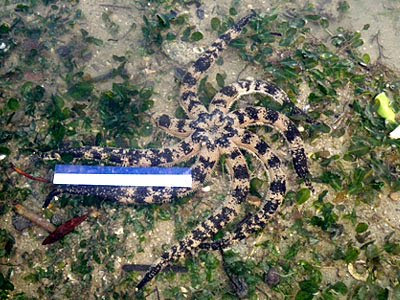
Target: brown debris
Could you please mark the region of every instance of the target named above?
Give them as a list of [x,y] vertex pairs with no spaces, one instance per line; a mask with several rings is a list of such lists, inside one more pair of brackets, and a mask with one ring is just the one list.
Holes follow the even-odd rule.
[[51,244],[61,239],[66,235],[73,231],[76,227],[84,221],[86,220],[89,215],[89,213],[87,213],[82,216],[76,217],[70,220],[56,228],[55,231],[50,234],[42,243],[42,245],[46,245]]
[[51,233],[55,231],[56,227],[52,224],[39,216],[22,205],[21,204],[17,204],[14,208],[16,212],[25,218],[29,220],[40,227]]
[[88,213],[78,217],[72,219],[57,227],[52,224],[46,220],[42,218],[22,205],[18,204],[14,207],[17,213],[29,220],[35,224],[51,233],[41,244],[44,245],[51,244],[58,241],[70,233],[79,225],[88,218],[91,213]]

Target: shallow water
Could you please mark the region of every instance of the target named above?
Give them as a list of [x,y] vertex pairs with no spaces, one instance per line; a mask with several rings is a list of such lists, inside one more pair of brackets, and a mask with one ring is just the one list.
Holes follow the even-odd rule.
[[[177,140],[155,129],[150,134],[142,134],[143,128],[132,120],[126,121],[130,128],[140,128],[140,134],[115,135],[106,129],[99,102],[101,91],[111,90],[113,83],[125,81],[121,76],[95,81],[92,99],[69,99],[70,85],[64,75],[51,76],[67,69],[59,51],[73,49],[65,58],[73,60],[73,72],[83,71],[83,82],[103,75],[121,64],[114,56],[125,57],[127,80],[143,90],[151,87],[154,105],[147,113],[164,113],[174,116],[178,107],[179,86],[176,79],[177,68],[185,68],[216,39],[217,33],[210,28],[211,19],[217,17],[224,20],[232,6],[237,10],[236,20],[253,9],[262,14],[270,14],[273,7],[288,19],[306,6],[307,1],[203,1],[200,6],[174,3],[118,1],[104,2],[82,0],[71,8],[74,14],[78,8],[84,17],[77,19],[74,26],[68,24],[70,32],[52,40],[52,35],[47,35],[49,41],[40,39],[40,46],[32,45],[32,39],[17,39],[15,54],[5,58],[0,75],[17,66],[30,55],[28,50],[44,51],[45,61],[36,61],[19,77],[0,81],[2,113],[4,132],[26,132],[28,137],[4,139],[4,145],[13,151],[2,158],[2,205],[9,207],[20,202],[48,218],[56,215],[64,221],[93,209],[97,214],[58,244],[45,248],[40,244],[47,233],[36,226],[18,232],[11,223],[15,214],[11,209],[2,216],[1,228],[6,229],[16,240],[11,254],[1,258],[0,270],[14,285],[11,298],[23,293],[20,299],[64,299],[68,298],[111,299],[134,297],[134,287],[143,274],[128,275],[120,270],[127,263],[150,264],[171,244],[208,216],[224,199],[229,190],[230,179],[224,168],[218,168],[210,182],[202,190],[176,204],[150,207],[123,206],[91,199],[63,196],[49,210],[41,211],[41,206],[49,188],[21,177],[7,167],[11,161],[37,176],[48,177],[50,165],[34,161],[24,149],[50,144],[57,135],[49,133],[48,104],[52,102],[51,94],[63,95],[65,104],[76,116],[69,121],[59,119],[67,131],[62,137],[62,143],[94,144],[99,140],[103,145],[133,147],[167,147],[175,144]],[[168,274],[159,276],[145,292],[149,299],[157,299],[157,293],[151,293],[156,286],[161,299],[234,299],[238,297],[228,275],[239,269],[250,290],[244,298],[261,299],[316,299],[399,299],[400,245],[400,200],[395,188],[386,183],[371,203],[363,203],[362,197],[335,190],[330,184],[317,182],[315,194],[303,205],[289,200],[264,231],[236,245],[225,256],[231,269],[224,270],[220,252],[204,253],[178,262],[190,269],[188,274]],[[326,1],[315,1],[314,13],[329,20],[329,27],[325,30],[309,21],[311,33],[306,36],[345,56],[345,50],[335,50],[330,42],[339,26],[351,31],[360,31],[364,43],[357,51],[370,54],[371,73],[381,70],[394,83],[398,82],[400,30],[400,1]],[[157,12],[167,14],[171,9],[186,17],[186,24],[176,31],[180,37],[186,27],[191,26],[205,36],[200,41],[164,40],[155,53],[149,54],[143,39],[143,15],[150,17]],[[326,169],[314,155],[324,151],[342,158],[347,153],[356,130],[354,124],[339,137],[320,132],[314,139],[306,137],[305,147],[311,162],[311,170],[314,177],[335,168],[348,172],[364,165],[362,159],[340,160]],[[217,65],[206,73],[214,89],[218,89],[216,74],[223,74],[225,84],[244,78],[273,79],[258,63],[246,63],[238,54],[238,48],[229,48],[223,53],[223,65]],[[338,101],[326,105],[333,115],[321,115],[320,119],[332,128],[338,125],[339,116],[346,116],[346,121],[359,118],[349,105],[358,99],[347,86],[338,89]],[[38,15],[48,16],[53,8],[37,4],[34,13],[14,10],[18,1],[7,1],[1,16],[9,23],[18,16],[32,27]],[[21,86],[28,81],[44,87],[46,91],[44,98],[36,104],[36,112],[31,115],[26,113]],[[374,148],[376,157],[385,161],[396,178],[400,163],[398,145]],[[284,160],[291,160],[281,139],[261,129],[256,132],[264,137]],[[298,107],[312,111],[308,98],[313,91],[307,84],[299,84]],[[331,232],[309,224],[314,216],[330,218],[341,226],[331,228]],[[259,178],[262,183],[260,192],[263,197],[268,184],[263,167],[254,161],[251,176]],[[328,208],[314,203],[324,190],[328,191],[325,202],[334,204],[333,214]],[[289,190],[296,194],[300,189],[293,170],[289,170]],[[104,42],[97,44],[83,42],[81,29]],[[8,186],[21,188],[32,192],[28,197],[5,191]],[[399,109],[398,85],[389,88],[395,109]],[[4,108],[13,96],[20,99],[20,107],[13,111]],[[279,274],[279,284],[271,284],[271,269]],[[237,106],[254,103],[257,99],[246,97]],[[279,54],[272,55],[271,59],[285,58],[285,51],[279,47]],[[361,223],[369,224],[366,232],[356,228]],[[249,205],[243,205],[247,211],[255,209]],[[300,122],[301,129],[308,130],[307,126]],[[57,0],[58,10],[64,4]],[[262,201],[253,195],[256,204]],[[139,122],[150,122],[144,117]],[[392,252],[384,250],[391,246]]]

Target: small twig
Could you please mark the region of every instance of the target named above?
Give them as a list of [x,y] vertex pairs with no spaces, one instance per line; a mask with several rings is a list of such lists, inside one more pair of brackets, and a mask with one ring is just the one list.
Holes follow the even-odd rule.
[[146,298],[153,294],[154,292],[156,295],[157,300],[160,300],[160,296],[159,291],[157,287],[155,287],[155,289],[146,295],[144,297]]
[[376,41],[378,48],[378,52],[379,54],[377,59],[379,62],[382,58],[387,59],[389,58],[383,54],[385,53],[383,53],[384,48],[380,42],[379,39],[380,34],[380,30],[378,30],[378,32],[374,35],[371,37],[370,42],[374,42],[376,39]]
[[246,64],[238,74],[236,78],[236,81],[240,81],[239,80],[243,72],[248,68],[249,64]]
[[39,177],[35,177],[18,168],[12,164],[11,163],[11,168],[16,172],[19,174],[24,176],[32,180],[41,182],[46,183],[50,183],[52,182],[44,178]]
[[130,27],[127,31],[120,39],[125,39],[127,37],[130,32],[135,31],[137,26],[136,23],[132,23]]
[[116,5],[110,4],[99,4],[100,7],[112,8],[117,9],[127,9],[131,10],[133,8],[129,6]]
[[343,110],[331,126],[332,126],[333,130],[335,130],[342,126],[342,124],[346,122],[349,116],[348,115],[350,106],[349,105],[352,98],[352,96],[350,88],[350,84],[348,83],[343,90],[343,94],[344,93],[341,97],[343,100],[344,98],[343,107],[344,107]]
[[12,267],[21,266],[17,264],[2,263],[0,263],[0,266],[8,266]]
[[236,295],[241,299],[247,296],[248,292],[248,287],[246,282],[242,277],[241,275],[237,276],[231,273],[228,269],[228,267],[224,256],[224,252],[222,247],[220,247],[219,250],[220,254],[222,258],[222,266],[224,271],[227,276]]
[[57,228],[52,224],[46,220],[42,218],[33,212],[29,210],[22,205],[18,204],[14,207],[16,212],[25,218],[29,220],[40,227],[44,229],[50,233],[54,232]]
[[[103,82],[113,78],[116,76],[115,73],[115,69],[111,69],[111,70],[105,73],[94,77],[89,80],[88,81],[88,82],[93,83]],[[117,39],[116,41],[118,41]]]
[[42,242],[42,245],[52,244],[53,243],[60,240],[71,232],[79,225],[89,217],[92,213],[87,213],[81,216],[72,219],[57,227],[50,223],[22,205],[18,204],[14,207],[16,212],[22,216],[50,233],[48,237]]
[[[127,272],[137,271],[138,272],[147,272],[151,265],[145,264],[126,264],[122,266],[122,270],[123,270]],[[173,265],[175,266],[171,266],[167,267],[163,270],[164,272],[171,271],[178,273],[186,273],[188,272],[187,268],[180,266],[179,266]]]

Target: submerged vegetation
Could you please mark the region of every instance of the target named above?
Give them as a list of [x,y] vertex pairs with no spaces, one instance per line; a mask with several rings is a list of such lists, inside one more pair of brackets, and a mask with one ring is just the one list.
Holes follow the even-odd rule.
[[[271,224],[271,229],[258,234],[255,243],[247,243],[223,252],[203,252],[182,262],[189,272],[180,274],[166,272],[157,278],[158,291],[167,299],[293,298],[298,299],[400,299],[400,228],[380,212],[371,213],[369,208],[394,207],[400,203],[400,141],[388,138],[395,126],[378,116],[374,97],[384,91],[391,98],[394,111],[400,110],[400,81],[398,75],[380,63],[372,64],[369,55],[360,51],[363,44],[360,33],[332,27],[328,18],[318,14],[311,4],[295,11],[273,9],[252,22],[245,33],[231,44],[242,66],[255,66],[264,77],[284,89],[290,98],[321,124],[312,126],[296,120],[304,128],[303,135],[311,156],[312,172],[317,192],[314,196],[306,189],[297,189],[297,184],[287,193],[282,211]],[[156,101],[162,101],[149,73],[144,72],[138,77],[127,67],[133,56],[113,56],[112,67],[92,76],[86,71],[95,53],[108,43],[84,29],[85,17],[77,1],[38,0],[22,1],[6,0],[0,16],[0,155],[1,178],[0,189],[0,298],[26,299],[63,298],[94,294],[112,299],[131,297],[139,274],[120,274],[121,264],[148,258],[151,243],[158,254],[165,245],[152,240],[152,231],[166,223],[173,229],[172,237],[179,239],[211,211],[226,196],[218,191],[204,203],[201,195],[180,199],[171,205],[162,206],[126,207],[88,197],[64,196],[43,214],[54,223],[57,218],[65,220],[85,213],[94,206],[100,217],[89,219],[88,224],[59,243],[47,248],[40,246],[42,237],[39,229],[24,229],[29,234],[23,235],[11,226],[14,204],[24,203],[39,209],[49,190],[47,186],[29,182],[12,172],[10,163],[19,164],[32,174],[47,177],[54,162],[42,162],[35,153],[64,145],[75,146],[90,145],[128,147],[160,147],[166,138],[153,128],[149,115]],[[102,15],[102,24],[114,40],[133,33],[140,36],[136,50],[143,60],[167,60],[162,45],[176,41],[199,46],[207,35],[217,36],[231,26],[239,14],[233,6],[223,15],[210,18],[207,32],[201,32],[184,8],[195,8],[197,19],[205,18],[199,1],[149,1],[149,5],[137,3],[124,9],[136,11],[137,20],[129,26],[125,34],[113,18],[112,9],[120,9],[116,5]],[[200,98],[207,105],[218,90],[228,82],[223,57],[218,62],[220,68],[215,78],[207,77],[200,82]],[[252,173],[251,194],[262,199],[268,184],[264,176],[248,156]],[[290,116],[290,108],[279,106],[267,98],[255,95],[255,104],[279,110]],[[266,127],[258,133],[280,146],[279,136]],[[345,0],[337,8],[342,15],[351,9]],[[319,31],[327,43],[313,35],[314,31]],[[225,175],[223,159],[218,172]],[[183,112],[178,108],[175,115],[182,116]],[[153,291],[148,287],[142,297]],[[70,157],[63,157],[63,162],[70,162]],[[369,30],[368,24],[359,30]]]

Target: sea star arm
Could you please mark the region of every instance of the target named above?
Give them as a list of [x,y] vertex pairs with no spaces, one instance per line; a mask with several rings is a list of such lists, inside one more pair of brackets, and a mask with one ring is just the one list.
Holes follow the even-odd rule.
[[208,181],[217,162],[217,158],[206,149],[202,149],[196,162],[191,168],[192,178],[192,188],[157,187],[132,187],[110,186],[76,185],[57,185],[53,191],[48,195],[51,197],[61,193],[66,193],[84,195],[91,195],[106,199],[112,199],[124,204],[143,203],[166,203],[195,191],[204,184],[205,181]]
[[109,199],[117,201],[124,204],[131,204],[135,203],[140,204],[153,204],[170,203],[174,198],[182,197],[194,191],[190,188],[162,187],[133,187],[111,186],[78,185],[56,185],[55,189],[51,192],[50,196],[54,196],[58,194],[65,193],[80,195],[89,195],[98,197],[104,199]]
[[185,138],[192,134],[193,130],[190,126],[191,120],[187,119],[180,119],[172,118],[165,114],[162,115],[158,116],[157,115],[154,119],[157,126],[162,129],[169,134],[176,137],[181,138]]
[[260,125],[269,125],[282,133],[286,140],[291,153],[293,164],[296,172],[301,179],[303,179],[306,185],[313,190],[310,181],[310,173],[308,167],[308,160],[304,148],[304,144],[302,140],[301,135],[295,124],[287,117],[280,113],[270,109],[261,107],[245,107],[247,108],[234,111],[228,114],[234,121],[235,125],[241,128],[245,128],[249,126]]
[[60,155],[67,154],[71,155],[76,158],[112,163],[127,167],[128,166],[139,166],[143,167],[158,166],[170,166],[189,159],[199,152],[199,145],[193,144],[190,138],[188,138],[169,148],[153,149],[131,149],[89,146],[77,148],[62,148],[56,151],[46,152],[41,156],[45,159],[59,159]]
[[219,37],[194,63],[189,69],[183,78],[180,93],[180,102],[181,106],[190,118],[195,118],[202,113],[207,113],[207,110],[197,97],[197,83],[202,74],[210,68],[215,62],[222,52],[233,39],[237,38],[243,29],[255,15],[253,11],[251,14],[243,18],[230,29]]
[[212,215],[205,221],[199,224],[190,234],[173,246],[167,252],[163,253],[161,257],[149,270],[136,287],[141,289],[158,274],[158,273],[172,262],[178,259],[188,252],[198,247],[203,242],[219,231],[237,215],[240,208],[240,204],[246,199],[249,189],[249,175],[245,159],[238,148],[231,144],[230,147],[220,152],[228,155],[227,162],[228,171],[232,179],[232,184],[230,194],[226,202],[221,207],[214,211]]
[[312,119],[304,112],[299,108],[294,105],[290,100],[285,91],[281,89],[275,85],[267,81],[261,80],[240,80],[222,88],[220,92],[215,95],[210,104],[209,110],[212,112],[217,108],[227,114],[231,107],[241,96],[249,94],[259,93],[270,97],[280,104],[287,104],[292,108],[292,113],[303,116],[308,123],[315,124],[319,123]]
[[214,97],[211,102],[209,107],[210,111],[212,111],[218,108],[225,113],[227,113],[231,107],[241,96],[251,94],[258,93],[266,95],[272,98],[280,104],[287,103],[291,103],[291,102],[286,93],[281,89],[275,85],[267,81],[259,80],[240,80],[222,88]]
[[279,158],[274,154],[266,143],[256,135],[246,130],[242,136],[234,138],[233,141],[238,147],[246,150],[253,154],[267,166],[270,179],[270,184],[269,189],[262,207],[257,213],[248,215],[238,224],[234,233],[233,234],[229,234],[221,240],[214,242],[201,244],[198,248],[205,249],[217,249],[229,246],[236,241],[243,239],[255,232],[264,228],[271,217],[276,211],[282,202],[286,191],[286,176]]

